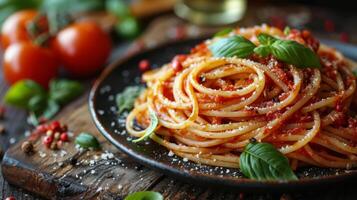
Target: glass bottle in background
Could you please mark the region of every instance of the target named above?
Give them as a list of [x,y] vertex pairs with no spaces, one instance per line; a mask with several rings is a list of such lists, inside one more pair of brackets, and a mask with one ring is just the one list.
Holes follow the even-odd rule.
[[203,25],[223,25],[233,23],[241,19],[246,11],[246,0],[178,0],[175,6],[175,12],[178,16],[187,20],[193,23]]

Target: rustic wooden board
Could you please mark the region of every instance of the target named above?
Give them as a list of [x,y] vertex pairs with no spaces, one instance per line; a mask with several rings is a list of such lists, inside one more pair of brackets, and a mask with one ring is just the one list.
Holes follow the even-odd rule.
[[[4,156],[2,164],[2,172],[5,179],[10,183],[48,199],[121,199],[129,193],[144,190],[153,190],[162,193],[166,199],[243,199],[275,199],[279,198],[286,199],[315,199],[319,193],[282,195],[278,194],[243,194],[238,191],[225,191],[197,186],[179,181],[136,163],[116,149],[102,137],[95,127],[89,115],[87,103],[87,94],[64,109],[57,117],[61,122],[67,124],[74,135],[70,138],[71,142],[65,144],[61,151],[52,151],[45,148],[40,139],[35,144],[35,154],[28,156],[21,151],[21,142],[11,147]],[[214,32],[217,29],[201,28],[189,25],[173,16],[164,16],[152,24],[148,29],[149,31],[133,44],[128,54],[147,48],[153,47],[165,41],[197,36]],[[102,149],[94,151],[80,151],[76,149],[73,142],[75,135],[83,131],[89,132],[96,136],[100,141]],[[353,188],[346,188],[343,192],[333,191],[326,193],[326,197],[334,198],[350,194]],[[241,24],[251,24],[251,17]]]

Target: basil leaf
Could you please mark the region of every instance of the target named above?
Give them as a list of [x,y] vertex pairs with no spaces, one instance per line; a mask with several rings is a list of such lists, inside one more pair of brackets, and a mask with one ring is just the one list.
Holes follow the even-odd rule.
[[295,41],[289,40],[276,40],[271,46],[272,50],[272,54],[279,60],[283,61],[287,63],[295,65],[297,67],[308,67],[317,68],[321,67],[319,57],[309,48],[308,48],[301,44]]
[[44,117],[46,119],[51,119],[59,112],[60,108],[60,107],[56,101],[49,99],[45,108],[42,113],[41,117]]
[[214,37],[219,37],[227,35],[235,29],[232,28],[228,28],[224,29],[220,31],[215,34],[214,33]]
[[52,80],[49,87],[50,89],[49,95],[51,99],[62,105],[68,103],[74,99],[82,94],[84,90],[82,84],[76,81],[66,80]]
[[293,172],[289,165],[288,159],[272,145],[268,143],[258,143],[249,143],[245,148],[243,152],[240,157],[240,169],[243,174],[249,178],[261,180],[297,180],[296,176]]
[[278,40],[278,39],[265,33],[260,33],[257,37],[260,43],[260,44],[265,45],[270,45],[274,43],[274,42]]
[[76,137],[75,142],[77,144],[81,147],[84,148],[99,148],[100,145],[97,139],[92,135],[91,134],[82,132]]
[[255,53],[263,57],[265,57],[269,55],[269,53],[270,55],[272,51],[271,46],[267,45],[263,45],[256,47],[254,50]]
[[118,107],[118,113],[120,114],[125,110],[130,110],[133,108],[136,98],[141,94],[144,89],[144,87],[140,86],[129,86],[125,88],[123,92],[117,94],[116,98],[116,102]]
[[160,193],[151,191],[139,191],[141,192],[136,192],[128,195],[124,200],[163,200],[163,196]]
[[44,95],[36,95],[31,98],[28,103],[28,109],[33,112],[36,113],[42,113],[44,108],[46,108],[47,104],[47,97]]
[[132,141],[135,143],[136,143],[144,140],[151,136],[151,134],[153,134],[158,124],[158,119],[155,112],[153,110],[149,109],[150,123],[149,127],[146,130],[143,136],[135,140]]
[[31,80],[23,80],[16,83],[12,86],[10,88],[6,93],[4,99],[5,103],[18,107],[28,109],[28,103],[31,98],[38,95],[45,95],[46,93],[42,86]]
[[209,45],[209,48],[212,53],[214,57],[231,57],[236,56],[242,58],[244,58],[252,54],[255,47],[255,45],[250,41],[241,36],[231,36],[231,37],[219,39],[219,40],[214,42],[213,44]]
[[114,28],[119,35],[124,38],[131,39],[137,36],[140,32],[140,26],[138,20],[132,16],[126,16],[117,23]]

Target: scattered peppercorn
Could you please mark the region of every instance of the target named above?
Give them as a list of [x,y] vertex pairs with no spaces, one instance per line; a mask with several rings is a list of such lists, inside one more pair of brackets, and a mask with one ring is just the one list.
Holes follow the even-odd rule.
[[22,151],[26,154],[30,154],[32,153],[34,149],[33,145],[31,141],[26,141],[22,143],[21,147]]
[[60,140],[64,142],[68,141],[68,134],[65,132],[60,135]]
[[54,121],[49,124],[42,124],[36,127],[35,131],[33,132],[36,134],[46,134],[46,135],[43,139],[43,144],[48,148],[55,150],[55,149],[59,149],[63,146],[63,142],[65,142],[69,141],[67,132],[68,128],[67,125],[63,125],[58,121]]
[[77,161],[78,161],[77,158],[73,157],[71,157],[69,161],[71,165],[76,165]]
[[50,148],[51,144],[53,140],[53,137],[51,136],[45,136],[43,140],[43,144],[47,146],[46,147]]
[[5,129],[4,125],[2,124],[0,124],[0,134],[4,134],[6,130]]
[[139,68],[141,72],[144,72],[149,70],[150,68],[150,62],[148,60],[144,59],[140,61],[139,64]]

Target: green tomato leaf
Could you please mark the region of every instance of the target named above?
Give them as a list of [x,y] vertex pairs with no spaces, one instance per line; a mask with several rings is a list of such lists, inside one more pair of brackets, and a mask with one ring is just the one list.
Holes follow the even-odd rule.
[[18,107],[26,109],[29,109],[29,101],[32,97],[40,95],[45,95],[46,93],[42,86],[31,80],[23,80],[16,83],[12,86],[10,88],[6,93],[4,99],[5,103]]
[[68,103],[76,98],[82,94],[84,90],[82,84],[76,81],[66,80],[52,80],[50,83],[50,90],[49,94],[50,98],[51,99],[62,105]]
[[151,191],[139,191],[141,192],[136,192],[128,195],[124,200],[163,200],[163,196],[160,193]]
[[75,142],[77,144],[81,147],[84,148],[99,148],[100,145],[97,139],[92,135],[91,134],[82,132],[76,137]]
[[151,109],[149,109],[150,123],[149,127],[146,130],[143,136],[135,140],[132,141],[135,143],[136,143],[144,140],[151,136],[154,132],[158,124],[158,119],[155,112]]
[[254,50],[255,53],[263,57],[265,57],[269,55],[269,53],[270,55],[272,51],[271,46],[267,45],[263,45],[256,47]]
[[234,30],[233,28],[227,28],[225,29],[224,29],[220,31],[215,34],[214,33],[214,37],[220,37],[228,35],[228,34]]
[[278,40],[278,39],[272,36],[265,33],[260,33],[257,37],[261,45],[270,45],[274,43],[274,42]]
[[320,61],[318,56],[309,48],[295,41],[289,40],[277,40],[271,45],[272,51],[273,56],[277,58],[278,60],[291,64],[295,65],[297,67],[304,68],[309,67],[313,68],[317,68],[321,67]]
[[260,143],[254,142],[248,144],[245,148],[243,152],[240,157],[240,169],[243,174],[247,177],[252,179],[263,180],[296,180],[298,179],[290,167],[289,163],[287,158],[272,145],[268,143]]
[[241,36],[230,36],[232,37],[223,38],[216,41],[213,44],[209,45],[209,48],[212,53],[214,57],[231,57],[236,56],[240,58],[244,58],[248,56],[253,53],[253,51],[256,46],[250,41]]
[[120,114],[125,110],[130,110],[133,108],[136,98],[143,92],[144,88],[145,87],[139,86],[129,86],[125,88],[123,92],[117,94],[116,98],[116,102],[118,107],[118,113]]

